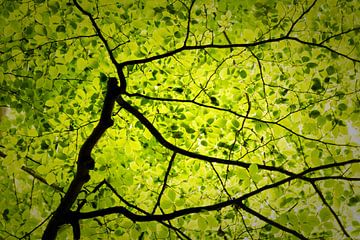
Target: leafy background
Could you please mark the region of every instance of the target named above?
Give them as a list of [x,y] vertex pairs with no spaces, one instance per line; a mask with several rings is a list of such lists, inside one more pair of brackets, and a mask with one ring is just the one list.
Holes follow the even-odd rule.
[[[106,89],[107,78],[124,74],[127,85],[122,97],[136,109],[159,132],[158,136],[134,113],[117,104],[113,112],[114,126],[107,130],[92,152],[96,164],[90,180],[84,187],[73,207],[85,212],[124,205],[128,210],[141,215],[141,210],[160,215],[180,210],[223,203],[250,194],[239,202],[211,211],[182,215],[168,222],[173,228],[155,221],[135,222],[120,214],[95,217],[81,221],[82,239],[133,239],[141,237],[152,239],[183,238],[278,239],[295,238],[292,234],[276,226],[274,222],[309,238],[332,239],[359,238],[359,99],[360,25],[358,1],[208,1],[79,1],[80,10],[73,1],[1,1],[1,89],[1,189],[3,197],[0,201],[2,215],[0,233],[1,239],[40,238],[46,226],[46,221],[59,204],[74,176],[79,149],[99,120]],[[307,174],[266,190],[257,191],[303,171]],[[72,238],[71,226],[60,229],[59,239]],[[160,133],[166,143],[159,141]],[[224,159],[221,164],[213,159]],[[246,167],[236,165],[246,163]]]

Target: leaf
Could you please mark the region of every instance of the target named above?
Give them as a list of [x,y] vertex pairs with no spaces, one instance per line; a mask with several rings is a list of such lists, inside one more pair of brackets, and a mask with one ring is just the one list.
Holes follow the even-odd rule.
[[61,152],[58,152],[56,155],[57,158],[63,160],[67,160],[67,155]]
[[324,223],[324,221],[328,221],[331,217],[331,215],[330,211],[326,208],[322,208],[319,213],[320,218]]
[[216,106],[219,106],[219,103],[217,98],[215,97],[210,97],[211,103]]
[[199,170],[200,168],[200,163],[199,162],[195,162],[197,163],[193,164],[193,169],[195,172]]
[[207,223],[206,219],[200,216],[199,218],[198,216],[197,223],[199,228],[204,230],[205,229],[207,228]]
[[9,209],[5,208],[7,209],[4,209],[3,214],[2,212],[3,219],[7,222],[11,219],[8,217],[9,211],[10,213]]
[[56,178],[55,175],[51,172],[45,176],[47,177],[45,178],[48,184],[51,185],[56,182]]
[[71,27],[75,30],[77,29],[77,23],[73,21],[72,21],[69,23]]
[[278,110],[273,111],[272,113],[275,118],[279,118],[280,116],[280,111]]
[[247,74],[245,70],[241,70],[239,73],[240,77],[244,79],[247,77]]
[[174,91],[181,94],[182,92],[183,94],[184,89],[179,87],[175,87],[174,89],[173,87],[173,91]]
[[65,32],[66,30],[65,31],[65,26],[63,25],[58,25],[56,29],[56,32]]
[[214,118],[210,118],[206,120],[208,121],[207,122],[209,125],[213,123],[214,122]]
[[36,70],[34,75],[34,79],[38,79],[42,77],[43,76],[43,72],[39,70]]
[[105,83],[107,80],[107,76],[102,72],[100,72],[100,82]]
[[320,112],[317,110],[313,110],[309,113],[309,117],[311,118],[315,118],[314,119],[318,117],[319,115],[320,117]]
[[167,191],[167,196],[173,203],[176,199],[176,192],[174,190],[170,189]]
[[169,209],[172,208],[173,204],[171,201],[167,200],[163,199],[165,200],[162,200],[161,205],[161,207],[165,209]]
[[251,176],[255,176],[258,172],[258,168],[257,164],[251,164],[248,170],[249,170],[249,172]]
[[309,68],[314,68],[318,66],[318,64],[313,62],[310,62],[309,64],[308,62],[306,66]]
[[310,61],[310,58],[306,56],[303,56],[302,58],[302,62],[306,62]]
[[53,2],[51,3],[53,4],[49,4],[49,6],[51,10],[52,14],[55,14],[59,11],[60,5],[57,1]]
[[177,38],[181,38],[181,33],[178,31],[177,30],[174,34],[175,37]]
[[284,197],[281,202],[280,205],[280,207],[284,207],[288,205],[288,204],[292,204],[292,203],[295,199],[292,197]]
[[352,197],[349,199],[348,206],[356,206],[360,201],[360,195],[358,195],[353,197]]
[[34,32],[34,28],[33,25],[31,25],[24,28],[24,34],[29,35],[27,36],[32,36],[33,32]]
[[50,99],[46,101],[45,104],[46,106],[51,107],[55,106],[56,103],[55,102],[53,99]]
[[326,68],[326,71],[328,75],[333,75],[336,71],[334,67],[332,66],[330,66]]
[[116,236],[120,236],[124,235],[125,232],[120,228],[116,230],[115,233]]
[[183,137],[184,133],[183,135],[183,132],[179,131],[176,131],[172,132],[172,137],[175,138],[179,139]]
[[[243,204],[259,211],[261,215],[310,238],[340,239],[342,235],[335,218],[310,186],[298,173],[306,172],[306,177],[325,177],[316,183],[328,203],[340,217],[351,236],[359,235],[359,222],[356,216],[359,197],[351,188],[355,183],[349,179],[337,179],[336,175],[351,178],[358,176],[358,157],[360,100],[357,93],[359,65],[351,63],[359,59],[359,1],[323,1],[315,4],[311,1],[232,1],[191,1],[146,0],[142,1],[84,1],[35,0],[31,1],[2,1],[1,18],[2,24],[0,78],[0,157],[6,155],[0,162],[2,221],[1,238],[7,239],[31,233],[30,239],[41,239],[42,231],[33,231],[49,212],[49,206],[55,209],[70,195],[59,192],[55,185],[63,186],[65,191],[71,191],[70,183],[81,186],[74,208],[63,210],[95,211],[117,207],[120,212],[125,208],[137,215],[140,208],[151,214],[168,172],[165,190],[153,215],[185,214],[170,221],[190,239],[233,239],[249,237],[255,239],[280,239],[290,236],[285,230],[262,222],[250,213],[245,220],[250,232],[243,231],[236,204],[230,207],[223,203],[231,201],[224,193],[224,186],[234,200],[258,190],[256,197],[243,198]],[[121,215],[93,218],[82,222],[80,228],[82,239],[175,239],[183,234],[179,231],[171,231],[160,222],[134,222]],[[87,183],[83,185],[82,170],[77,168],[78,157],[82,156],[94,158],[96,165]],[[121,79],[121,96],[106,93],[106,85],[110,75]],[[59,226],[58,239],[65,239],[72,235],[71,229]],[[205,206],[218,206],[209,211],[187,214],[186,209],[200,209]],[[128,208],[117,196],[123,196],[134,207]],[[244,94],[250,94],[250,110]],[[25,166],[34,171],[25,172],[20,167]],[[54,185],[49,187],[44,179]]]
[[322,86],[320,79],[316,78],[314,78],[312,79],[313,85],[312,83],[311,89],[314,91],[323,91],[324,89]]
[[237,175],[240,179],[245,180],[243,179],[247,179],[249,178],[249,174],[248,173],[245,169],[241,168],[237,170]]
[[345,111],[347,109],[347,105],[343,103],[341,103],[338,105],[338,109],[341,111]]
[[213,228],[217,228],[219,225],[218,221],[214,215],[210,214],[211,215],[206,216],[206,220],[208,227]]
[[45,174],[46,174],[51,170],[49,169],[45,166],[43,165],[39,165],[41,166],[37,167],[36,171],[40,174],[42,175]]
[[186,130],[186,132],[190,134],[195,133],[195,130],[193,128],[189,127],[187,127]]
[[234,127],[235,129],[236,127],[236,129],[240,127],[240,124],[238,120],[237,119],[233,119],[231,122]]

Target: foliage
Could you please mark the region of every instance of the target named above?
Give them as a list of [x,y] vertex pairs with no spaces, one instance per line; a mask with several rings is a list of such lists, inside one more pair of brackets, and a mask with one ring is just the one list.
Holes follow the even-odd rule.
[[359,138],[360,2],[352,0],[284,0],[280,1],[150,0],[81,0],[76,1],[36,0],[32,1],[1,1],[1,31],[0,56],[1,152],[1,205],[0,239],[53,239],[57,233],[58,239],[76,238],[87,239],[295,239],[343,239],[360,237],[359,208]]

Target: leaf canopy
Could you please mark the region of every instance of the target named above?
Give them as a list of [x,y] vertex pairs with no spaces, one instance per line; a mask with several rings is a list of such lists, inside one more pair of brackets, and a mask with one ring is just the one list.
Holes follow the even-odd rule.
[[360,237],[359,209],[360,135],[359,101],[360,25],[360,2],[351,0],[243,1],[175,0],[77,1],[38,0],[34,1],[2,1],[0,11],[1,30],[0,47],[0,157],[0,188],[4,197],[0,198],[0,239],[40,238],[53,230],[60,240],[82,235],[81,239],[105,238],[114,239],[164,239],[176,237],[182,239],[316,239],[355,239]]

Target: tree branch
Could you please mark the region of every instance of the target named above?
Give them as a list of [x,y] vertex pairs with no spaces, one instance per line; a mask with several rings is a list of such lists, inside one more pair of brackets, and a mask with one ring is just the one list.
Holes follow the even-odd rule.
[[[73,204],[81,190],[83,185],[90,180],[89,171],[94,169],[95,162],[91,155],[92,150],[97,142],[102,136],[107,129],[113,125],[113,120],[111,119],[114,103],[119,93],[119,90],[117,86],[117,78],[109,78],[107,85],[107,92],[105,97],[100,120],[97,125],[93,130],[93,131],[82,146],[79,153],[77,165],[77,171],[64,197],[48,224],[44,232],[42,239],[45,240],[52,240],[56,238],[57,232],[59,227],[64,224],[70,223],[71,218],[69,218],[70,210]],[[74,232],[78,232],[75,228]]]
[[225,207],[233,205],[237,205],[246,199],[262,192],[269,189],[272,189],[296,179],[302,179],[306,181],[308,180],[304,175],[320,170],[357,163],[360,163],[360,159],[354,159],[338,163],[329,164],[314,168],[310,168],[300,173],[290,177],[286,178],[274,183],[266,185],[257,189],[253,191],[242,195],[242,196],[222,202],[211,205],[196,207],[188,208],[175,211],[171,213],[160,215],[141,215],[135,214],[123,207],[114,207],[88,212],[81,213],[77,213],[76,217],[80,219],[85,219],[112,214],[122,214],[130,219],[134,221],[142,222],[153,221],[163,221],[172,219],[190,214],[198,213],[204,211],[212,211],[221,209]]
[[176,156],[176,152],[173,152],[173,153],[169,162],[168,167],[166,171],[164,179],[162,188],[160,192],[156,203],[153,209],[152,214],[154,214],[156,210],[157,207],[160,206],[160,201],[163,194],[167,186],[167,182],[170,172],[171,168]]
[[344,234],[345,235],[349,238],[352,238],[346,230],[339,217],[335,212],[333,209],[326,200],[323,194],[314,182],[311,182],[312,185],[314,189],[322,201],[324,205],[328,208],[338,223],[341,229]]
[[[213,157],[207,156],[180,148],[167,141],[161,134],[147,118],[134,107],[127,102],[120,96],[117,100],[116,100],[118,104],[138,119],[151,133],[155,137],[159,143],[170,150],[189,157],[202,160],[209,162],[213,162],[221,164],[239,166],[244,168],[248,168],[251,164],[239,161],[234,161]],[[280,172],[289,176],[293,176],[295,174],[282,168],[264,165],[259,164],[257,168],[261,169]]]
[[268,218],[259,213],[248,207],[244,204],[243,203],[239,203],[238,206],[247,212],[257,217],[267,223],[284,231],[294,235],[295,236],[301,239],[305,240],[309,238],[307,238],[298,232],[292,229],[290,229]]

